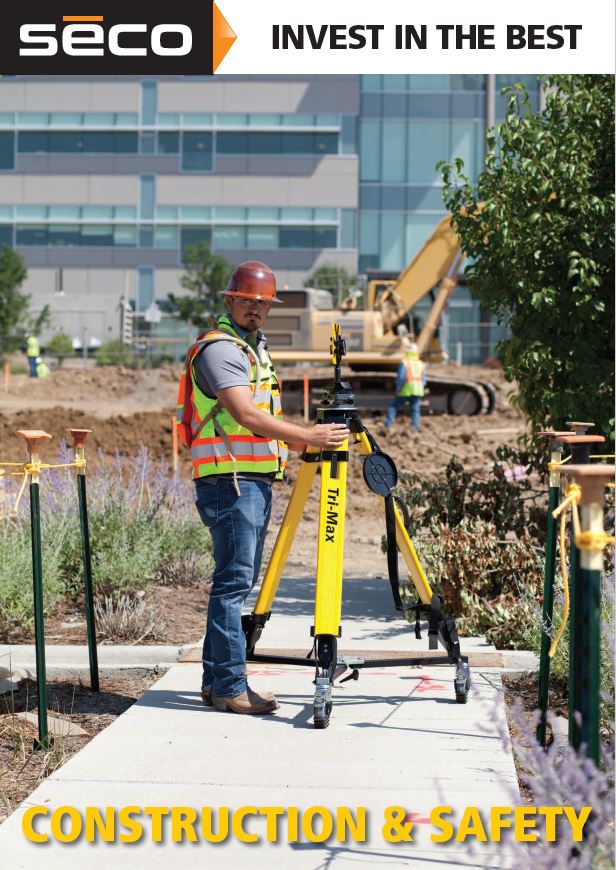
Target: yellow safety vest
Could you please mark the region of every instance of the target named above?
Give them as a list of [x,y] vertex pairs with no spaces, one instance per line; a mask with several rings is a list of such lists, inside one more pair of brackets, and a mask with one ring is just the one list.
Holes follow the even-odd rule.
[[420,361],[417,354],[414,354],[403,361],[406,372],[406,380],[402,387],[397,394],[400,396],[417,396],[422,397],[424,394],[423,373],[424,369],[424,363]]
[[40,347],[39,342],[37,337],[33,336],[29,336],[27,339],[27,357],[38,357],[40,354]]
[[258,352],[236,333],[229,317],[224,315],[218,319],[218,328],[205,333],[189,348],[186,360],[186,369],[181,382],[176,415],[181,439],[191,451],[193,477],[239,473],[264,474],[282,480],[288,452],[285,442],[254,434],[240,425],[216,398],[210,398],[201,391],[195,378],[194,363],[198,354],[210,343],[221,340],[234,342],[248,354],[251,364],[250,387],[256,407],[263,412],[282,418],[280,386],[272,361],[264,348]]

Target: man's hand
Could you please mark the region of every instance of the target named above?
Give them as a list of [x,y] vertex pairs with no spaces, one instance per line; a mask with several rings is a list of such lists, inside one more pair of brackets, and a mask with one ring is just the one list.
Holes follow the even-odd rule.
[[312,446],[323,448],[333,448],[340,447],[346,439],[350,437],[350,429],[343,423],[332,423],[328,424],[316,424],[310,429],[306,429],[307,437],[307,443]]
[[250,431],[269,438],[275,438],[294,445],[308,445],[320,448],[338,448],[350,435],[350,431],[346,425],[341,423],[319,424],[312,426],[304,426],[288,422],[259,410],[255,406],[249,386],[236,386],[217,391],[217,398],[239,424]]

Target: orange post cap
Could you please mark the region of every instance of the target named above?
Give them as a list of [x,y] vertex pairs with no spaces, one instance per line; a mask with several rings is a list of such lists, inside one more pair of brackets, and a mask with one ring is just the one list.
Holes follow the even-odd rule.
[[87,437],[93,430],[87,429],[67,428],[66,432],[67,431],[71,436],[73,440],[73,445],[74,449],[83,449],[85,441]]
[[18,430],[16,433],[25,439],[29,454],[37,451],[38,447],[53,437],[52,435],[42,430]]
[[604,443],[606,437],[597,435],[583,435],[569,434],[567,435],[557,435],[555,438],[565,444],[581,444]]

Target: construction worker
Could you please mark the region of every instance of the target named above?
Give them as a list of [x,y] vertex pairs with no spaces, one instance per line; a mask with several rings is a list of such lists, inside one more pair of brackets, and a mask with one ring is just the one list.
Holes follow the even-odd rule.
[[282,420],[279,382],[261,330],[272,304],[277,304],[275,274],[265,264],[251,260],[238,265],[223,293],[227,310],[217,321],[217,327],[203,334],[188,350],[184,377],[178,401],[178,424],[181,440],[190,447],[196,491],[196,505],[202,521],[211,531],[214,565],[203,650],[202,702],[218,710],[247,714],[272,713],[278,706],[274,695],[259,695],[248,687],[246,676],[246,645],[241,623],[242,606],[259,575],[263,546],[271,511],[272,483],[283,478],[287,449],[303,450],[306,445],[330,449],[339,447],[350,434],[345,424],[336,423],[302,426]]
[[26,351],[28,359],[30,377],[34,378],[38,377],[37,368],[37,360],[40,355],[40,345],[38,339],[35,335],[31,334],[27,336]]
[[385,429],[391,429],[398,411],[407,401],[410,405],[411,423],[415,431],[419,431],[420,425],[421,398],[423,398],[426,380],[425,364],[420,360],[416,343],[410,343],[398,368],[396,383],[396,396],[388,407],[385,423]]

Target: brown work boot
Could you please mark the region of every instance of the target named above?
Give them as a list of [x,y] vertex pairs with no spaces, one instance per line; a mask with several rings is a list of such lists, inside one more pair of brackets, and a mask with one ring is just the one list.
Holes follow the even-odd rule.
[[[209,689],[202,689],[201,693],[202,701],[203,705],[207,707],[213,707],[212,690],[208,688]],[[274,695],[269,692],[261,692],[261,697],[267,700],[276,700]]]
[[230,712],[253,715],[264,714],[274,712],[279,706],[275,697],[269,693],[261,695],[253,691],[249,688],[247,692],[235,696],[220,698],[212,695],[212,700],[214,709],[220,712]]

